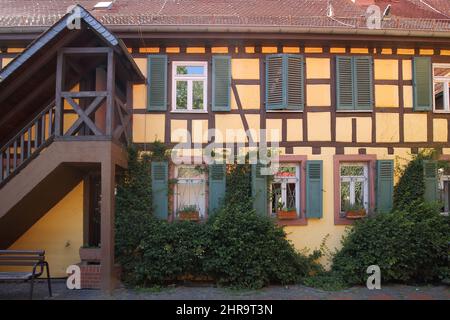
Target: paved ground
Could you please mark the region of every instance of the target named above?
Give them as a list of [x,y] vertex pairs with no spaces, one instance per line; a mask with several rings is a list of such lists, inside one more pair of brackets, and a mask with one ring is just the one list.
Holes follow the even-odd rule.
[[[433,299],[450,300],[450,286],[428,286],[418,287],[399,285],[386,286],[379,290],[369,290],[364,287],[356,287],[336,292],[328,292],[298,285],[286,287],[280,286],[274,286],[254,291],[238,291],[208,286],[195,287],[187,286],[181,286],[158,289],[148,289],[134,290],[122,288],[115,291],[112,296],[103,295],[97,290],[67,290],[63,280],[53,280],[53,286],[54,294],[53,298],[49,298],[45,282],[36,283],[34,299],[61,299],[67,300],[102,299],[116,299],[120,300],[127,299],[140,300],[144,299],[167,300],[175,299],[186,300],[217,300],[242,299],[281,300],[350,299],[377,299],[381,300],[406,299],[426,300]],[[0,283],[0,300],[7,299],[28,299],[29,284],[21,283]]]

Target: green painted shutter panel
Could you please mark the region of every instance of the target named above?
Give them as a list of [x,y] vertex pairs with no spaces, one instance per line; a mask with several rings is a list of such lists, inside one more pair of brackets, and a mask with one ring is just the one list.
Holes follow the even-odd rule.
[[424,200],[427,202],[433,202],[437,201],[438,197],[438,174],[437,161],[431,160],[423,160],[424,182],[425,189],[424,196]]
[[302,55],[298,55],[288,54],[287,57],[287,109],[296,110],[303,110],[304,106],[304,63]]
[[354,94],[355,110],[372,110],[373,103],[372,82],[372,57],[353,57],[354,77],[353,81],[354,85]]
[[212,82],[212,111],[228,111],[232,108],[230,107],[231,81],[231,58],[228,56],[214,56],[212,62],[213,63],[212,70],[213,79]]
[[428,57],[414,57],[413,62],[413,74],[414,96],[414,110],[421,111],[426,111],[432,109],[432,97],[433,93],[432,84],[432,74],[431,59]]
[[306,218],[322,218],[323,212],[323,193],[322,189],[323,179],[323,164],[322,160],[312,160],[306,162]]
[[394,174],[394,164],[393,160],[377,160],[377,181],[376,188],[377,196],[376,194],[377,202],[377,212],[391,212],[393,205],[393,196]]
[[151,165],[152,187],[152,199],[154,214],[157,218],[164,219],[168,218],[168,162],[152,162]]
[[209,167],[209,212],[212,213],[219,208],[222,204],[223,200],[225,196],[226,186],[226,164],[211,164]]
[[261,171],[262,165],[258,163],[259,164],[253,164],[251,168],[252,170],[252,196],[254,199],[254,204],[253,206],[257,214],[267,215],[268,200],[267,199],[268,188],[267,181],[267,175],[261,175]]
[[338,56],[336,59],[336,83],[337,105],[337,110],[353,110],[355,105],[354,96],[353,76],[352,57]]
[[280,55],[268,55],[266,58],[266,109],[270,110],[283,109],[286,107],[286,80],[285,76],[286,74],[285,70],[284,55],[278,54]]
[[167,55],[149,55],[148,58],[148,76],[147,74],[148,81],[147,85],[148,89],[148,111],[165,111],[167,108]]

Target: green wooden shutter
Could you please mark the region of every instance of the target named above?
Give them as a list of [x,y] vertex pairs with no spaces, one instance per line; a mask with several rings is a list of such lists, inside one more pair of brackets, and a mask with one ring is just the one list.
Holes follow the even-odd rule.
[[209,212],[212,213],[222,205],[223,200],[225,196],[226,186],[226,164],[211,164],[209,167]]
[[148,111],[165,111],[167,108],[167,55],[148,55],[148,73],[147,77],[148,99]]
[[414,57],[413,62],[413,74],[414,96],[414,110],[419,111],[426,111],[432,109],[432,97],[433,93],[432,84],[432,75],[431,58],[427,57]]
[[323,193],[322,189],[323,179],[323,164],[322,160],[311,160],[306,162],[306,218],[322,218],[323,212]]
[[394,164],[393,160],[377,160],[377,182],[376,186],[377,198],[377,212],[391,212],[393,205],[393,195],[394,173]]
[[229,111],[231,108],[230,98],[231,90],[231,58],[228,56],[214,56],[212,60],[213,65],[212,66],[212,111]]
[[168,218],[168,162],[152,162],[151,165],[152,187],[152,199],[154,214],[157,218],[164,219]]
[[353,72],[353,68],[352,57],[342,56],[337,56],[336,59],[336,84],[337,106],[337,110],[353,110],[355,103],[354,99]]
[[372,57],[353,57],[353,76],[353,85],[354,89],[353,90],[354,94],[355,110],[372,110],[373,103],[372,82]]
[[296,110],[304,110],[304,64],[303,57],[300,55],[289,54],[287,57],[287,109]]
[[428,202],[433,202],[437,201],[438,197],[438,174],[437,161],[431,160],[423,160],[424,182],[425,189],[424,196],[424,200]]
[[251,168],[252,170],[252,196],[254,199],[254,204],[253,206],[257,214],[267,215],[268,200],[267,199],[268,188],[267,181],[267,175],[261,175],[261,171],[262,165],[258,163],[259,164],[253,164]]
[[287,97],[285,63],[284,64],[285,57],[281,54],[276,55],[268,55],[266,58],[266,109],[271,110],[284,109],[286,106],[286,95]]

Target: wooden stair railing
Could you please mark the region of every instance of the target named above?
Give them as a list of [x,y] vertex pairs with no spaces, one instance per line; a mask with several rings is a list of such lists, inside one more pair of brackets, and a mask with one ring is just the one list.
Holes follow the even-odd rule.
[[55,122],[55,102],[53,101],[32,120],[25,126],[11,139],[5,145],[0,148],[0,188],[24,167],[46,147],[52,142],[55,131],[54,120]]

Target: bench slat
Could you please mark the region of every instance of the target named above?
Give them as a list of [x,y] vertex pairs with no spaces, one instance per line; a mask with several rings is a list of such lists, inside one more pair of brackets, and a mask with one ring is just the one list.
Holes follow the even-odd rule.
[[36,261],[40,261],[44,260],[44,257],[42,256],[21,256],[5,255],[1,256],[0,254],[0,261],[7,260],[21,260]]
[[34,266],[36,263],[36,261],[32,262],[34,261],[0,261],[0,266]]
[[0,272],[0,280],[28,280],[32,278],[32,273],[30,272]]
[[22,254],[29,255],[37,255],[41,256],[45,255],[45,251],[43,250],[34,250],[36,251],[30,250],[0,250],[0,255],[6,255],[10,254],[17,255],[24,255]]

